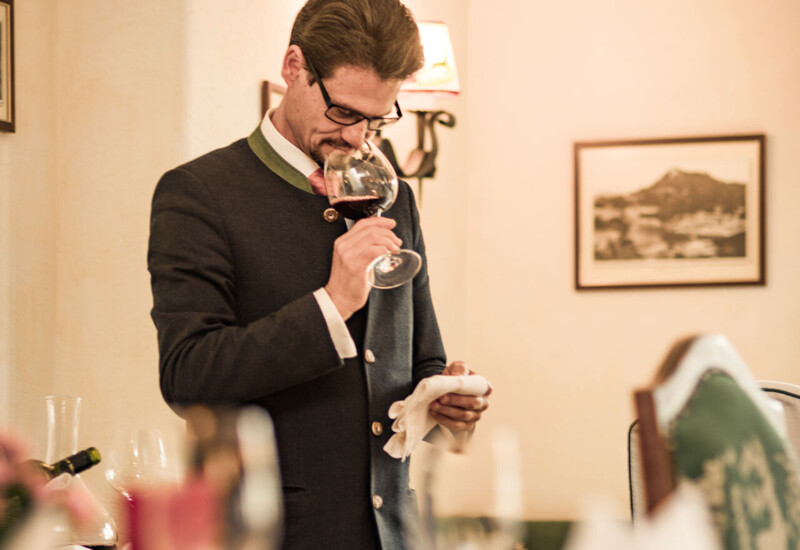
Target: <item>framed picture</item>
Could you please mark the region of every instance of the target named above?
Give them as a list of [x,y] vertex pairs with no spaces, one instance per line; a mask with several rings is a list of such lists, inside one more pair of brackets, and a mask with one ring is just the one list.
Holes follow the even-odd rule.
[[263,117],[269,109],[276,107],[280,102],[285,92],[285,87],[277,84],[266,81],[262,81],[262,107],[261,116]]
[[14,47],[13,24],[13,0],[0,0],[0,131],[15,132],[14,111],[15,106],[14,89]]
[[575,197],[575,286],[577,290],[617,288],[724,285],[765,285],[765,135],[759,135],[583,142],[574,143]]

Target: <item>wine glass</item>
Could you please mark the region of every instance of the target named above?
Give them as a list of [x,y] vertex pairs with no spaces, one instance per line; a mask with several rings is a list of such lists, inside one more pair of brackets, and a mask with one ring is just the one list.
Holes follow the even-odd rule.
[[253,406],[213,411],[207,408],[195,406],[184,412],[187,423],[187,432],[194,448],[192,452],[195,471],[213,490],[213,494],[222,495],[225,530],[223,547],[230,550],[275,550],[280,547],[283,533],[283,505],[278,453],[273,423],[268,413],[263,409]]
[[518,433],[512,428],[500,425],[477,432],[466,448],[452,453],[452,440],[444,435],[444,430],[434,433],[430,440],[431,445],[420,446],[413,456],[417,492],[420,496],[419,546],[425,550],[505,550],[521,547],[524,536],[522,520],[523,496],[521,468],[522,464]]
[[133,489],[151,487],[168,483],[177,483],[182,479],[181,462],[169,446],[163,434],[158,429],[136,429],[132,430],[119,430],[115,432],[106,460],[107,465],[105,472],[106,478],[112,487],[129,501],[133,501],[132,494]]
[[[391,207],[396,198],[398,190],[398,178],[390,163],[375,144],[367,139],[360,148],[349,151],[335,150],[327,157],[324,170],[327,192],[331,206],[346,218],[356,220],[371,216],[379,216]],[[371,286],[381,289],[388,289],[398,287],[412,279],[420,270],[422,263],[420,255],[414,251],[405,249],[380,256],[368,266],[368,281]]]

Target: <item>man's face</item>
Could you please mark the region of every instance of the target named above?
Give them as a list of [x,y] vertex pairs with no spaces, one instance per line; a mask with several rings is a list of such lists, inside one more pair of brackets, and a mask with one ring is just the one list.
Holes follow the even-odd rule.
[[[358,147],[375,132],[367,130],[367,121],[363,120],[353,125],[345,126],[328,119],[325,115],[327,106],[317,81],[308,86],[308,75],[304,74],[297,82],[297,100],[293,101],[286,114],[288,123],[297,146],[322,166],[328,154],[335,149],[351,150]],[[402,80],[382,80],[372,69],[364,69],[351,66],[343,66],[336,69],[331,76],[322,81],[333,103],[369,117],[377,117],[395,114],[394,102],[401,85]]]

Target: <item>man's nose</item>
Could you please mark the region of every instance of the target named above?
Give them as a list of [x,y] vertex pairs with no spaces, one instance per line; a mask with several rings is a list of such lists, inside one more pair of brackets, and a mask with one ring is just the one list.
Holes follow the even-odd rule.
[[375,132],[368,129],[368,123],[366,119],[356,124],[344,127],[342,131],[342,138],[352,147],[357,149],[361,147],[364,142],[375,134]]

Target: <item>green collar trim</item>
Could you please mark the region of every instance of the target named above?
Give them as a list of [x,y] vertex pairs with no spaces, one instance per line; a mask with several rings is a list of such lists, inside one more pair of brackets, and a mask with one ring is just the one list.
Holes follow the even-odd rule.
[[278,154],[266,140],[260,128],[258,126],[247,139],[249,145],[254,154],[271,170],[287,182],[301,190],[310,194],[313,194],[311,186],[306,176],[290,164]]

